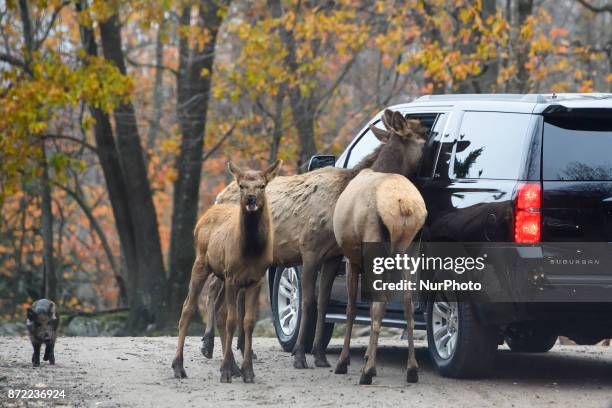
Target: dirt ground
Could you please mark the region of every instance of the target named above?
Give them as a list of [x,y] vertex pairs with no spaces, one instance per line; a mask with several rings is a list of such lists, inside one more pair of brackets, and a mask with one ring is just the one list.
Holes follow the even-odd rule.
[[[256,384],[244,384],[239,377],[231,384],[219,384],[220,351],[217,346],[213,360],[206,360],[199,352],[200,340],[195,337],[188,338],[185,353],[185,363],[188,379],[173,379],[170,366],[176,343],[174,337],[132,338],[60,338],[56,347],[56,367],[43,362],[40,368],[32,368],[30,347],[26,337],[0,337],[0,407],[44,406],[131,407],[213,407],[282,406],[315,407],[338,406],[396,407],[400,406],[509,407],[557,406],[612,407],[612,347],[555,346],[551,352],[540,355],[514,354],[502,349],[498,354],[495,370],[486,380],[455,380],[442,378],[434,372],[424,342],[417,343],[417,356],[421,367],[419,384],[404,384],[405,341],[383,339],[379,360],[378,375],[371,386],[357,386],[365,345],[365,339],[355,339],[352,351],[352,364],[347,375],[335,375],[330,368],[314,368],[300,371],[293,369],[291,355],[282,351],[275,338],[257,338],[253,344],[258,357],[255,366]],[[53,403],[8,399],[9,389],[30,389],[35,387],[65,390],[66,398]],[[334,364],[340,352],[341,339],[333,339],[329,351],[330,362]]]

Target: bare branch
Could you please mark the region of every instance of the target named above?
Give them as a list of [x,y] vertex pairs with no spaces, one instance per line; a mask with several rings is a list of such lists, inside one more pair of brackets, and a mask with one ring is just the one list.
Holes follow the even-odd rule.
[[203,155],[202,160],[203,162],[210,158],[232,134],[237,124],[233,124],[231,128],[214,144],[210,150]]
[[76,138],[72,136],[60,134],[45,134],[41,136],[44,138],[42,139],[60,139],[67,140],[80,144],[80,145],[89,149],[96,153],[98,152],[98,149],[94,146],[88,143],[83,140]]
[[612,14],[612,3],[608,2],[608,3],[602,6],[596,6],[590,3],[589,1],[585,0],[577,0],[580,4],[589,10],[594,13],[602,13],[606,12]]
[[146,63],[142,63],[137,61],[126,55],[126,61],[132,66],[138,68],[152,68],[166,70],[170,72],[176,76],[178,76],[178,71],[174,69],[167,66],[155,64]]

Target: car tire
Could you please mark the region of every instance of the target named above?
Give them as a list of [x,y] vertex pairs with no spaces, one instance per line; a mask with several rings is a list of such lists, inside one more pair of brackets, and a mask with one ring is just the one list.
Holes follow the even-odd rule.
[[557,334],[546,330],[528,330],[524,331],[510,333],[505,336],[505,341],[511,351],[515,352],[536,353],[541,353],[548,352],[555,344],[557,340]]
[[452,297],[442,293],[437,293],[432,300],[428,302],[426,315],[428,347],[433,364],[437,371],[444,377],[459,378],[471,378],[485,376],[493,364],[497,348],[497,338],[494,328],[482,325],[478,320],[472,304],[468,302],[448,301]]
[[[277,267],[274,274],[271,303],[272,309],[274,329],[278,340],[283,350],[287,352],[292,352],[297,341],[301,317],[301,266],[294,266],[292,267]],[[312,324],[307,328],[306,337],[306,352],[310,354],[312,347],[316,326],[316,322],[314,318]],[[323,345],[326,349],[333,335],[334,323],[326,323],[324,327],[323,340]],[[316,316],[316,306],[314,312]]]

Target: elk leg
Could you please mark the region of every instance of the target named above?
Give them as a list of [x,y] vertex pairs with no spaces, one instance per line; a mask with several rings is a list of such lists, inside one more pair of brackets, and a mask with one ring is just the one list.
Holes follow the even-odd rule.
[[225,285],[225,302],[227,311],[225,335],[223,340],[224,344],[223,350],[224,356],[221,368],[221,376],[220,381],[223,383],[231,383],[235,361],[232,349],[232,345],[233,337],[237,322],[237,312],[236,308],[237,292],[235,285],[226,280]]
[[205,332],[202,338],[202,342],[201,351],[204,356],[209,359],[212,358],[214,347],[214,339],[215,317],[217,309],[217,300],[221,295],[222,298],[223,282],[215,276],[212,276],[209,280],[207,285],[206,318],[206,327]]
[[405,291],[404,296],[404,312],[407,325],[408,349],[407,371],[406,380],[409,383],[414,383],[418,382],[418,365],[415,354],[414,339],[414,322],[413,311],[412,296],[410,291]]
[[315,337],[313,344],[312,353],[315,359],[315,366],[320,367],[331,367],[326,357],[325,348],[323,345],[323,336],[325,324],[325,319],[326,311],[336,273],[341,260],[341,258],[334,258],[324,263],[321,272],[321,278],[319,288],[319,292],[317,309],[318,313],[316,325]]
[[[244,350],[245,332],[243,322],[245,315],[245,302],[246,290],[244,290],[239,293],[237,306],[238,308],[238,330],[237,349],[241,351],[244,358]],[[261,288],[261,285],[258,285],[256,289],[257,293],[256,298],[258,300]],[[257,322],[259,309],[257,306],[255,309],[256,314],[255,317],[255,322]],[[252,350],[252,359],[256,360],[258,355]]]
[[362,385],[368,385],[372,383],[372,377],[376,375],[376,364],[378,340],[386,307],[386,302],[373,302],[370,307],[371,327],[369,342],[368,348],[369,352],[367,360],[363,368],[359,383]]
[[243,381],[246,383],[250,383],[254,382],[252,342],[252,336],[257,316],[258,300],[261,283],[259,283],[254,286],[243,291],[244,293],[244,321],[243,319],[244,337],[243,362],[242,367]]
[[208,276],[208,272],[205,267],[203,258],[197,256],[192,271],[188,294],[183,304],[179,324],[179,335],[177,348],[175,357],[172,364],[175,378],[186,378],[186,373],[183,364],[183,353],[185,340],[190,321],[197,308],[197,301]]
[[311,253],[303,257],[303,267],[301,277],[301,292],[302,296],[301,305],[301,318],[298,337],[293,351],[294,359],[294,367],[298,369],[308,368],[305,355],[305,345],[307,332],[312,322],[315,303],[314,303],[317,272],[320,266],[315,254]]
[[[243,321],[245,314],[245,295],[246,289],[239,292],[237,305],[238,311],[238,328],[237,349],[241,351],[244,358],[244,351],[245,331],[243,325]],[[252,358],[257,359],[256,353],[252,352]],[[259,294],[261,286],[259,286],[257,290]],[[255,310],[258,311],[258,308]],[[256,320],[257,322],[257,315]]]
[[[218,297],[215,302],[215,320],[217,325],[217,329],[219,333],[221,341],[222,355],[224,355],[225,345],[225,339],[227,316],[227,310],[225,300],[225,291],[223,286],[221,291]],[[232,377],[240,377],[242,374],[235,360],[232,352],[232,363],[231,361],[232,369]]]
[[359,274],[360,268],[357,264],[350,262],[347,266],[347,278],[348,300],[346,312],[347,319],[344,339],[343,348],[335,369],[335,374],[347,374],[347,367],[350,363],[350,344],[352,329],[356,314],[356,304]]
[[37,344],[33,344],[33,351],[32,362],[34,367],[36,367],[40,366],[40,354],[41,344],[39,343]]

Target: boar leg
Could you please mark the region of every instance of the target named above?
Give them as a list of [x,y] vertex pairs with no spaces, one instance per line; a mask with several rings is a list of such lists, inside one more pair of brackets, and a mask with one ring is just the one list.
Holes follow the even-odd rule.
[[244,336],[244,346],[242,371],[243,375],[243,381],[246,383],[250,383],[254,382],[252,342],[252,336],[255,325],[257,314],[259,291],[260,293],[261,282],[244,291],[244,318],[243,322]]
[[226,279],[225,286],[225,302],[227,310],[226,325],[225,333],[223,341],[224,344],[223,349],[224,356],[221,368],[221,376],[220,381],[223,383],[231,383],[232,380],[233,368],[235,361],[232,349],[232,344],[234,332],[236,328],[237,318],[236,304],[237,290],[234,284],[229,282]]
[[33,351],[32,362],[34,367],[36,367],[40,366],[40,356],[41,344],[39,343],[33,343]]
[[54,342],[50,343],[45,344],[45,350],[43,360],[45,361],[49,361],[50,364],[53,365],[55,364],[54,351]]
[[188,295],[183,304],[179,324],[179,335],[176,354],[172,364],[175,378],[185,378],[186,374],[183,363],[183,350],[188,327],[191,319],[197,308],[197,301],[201,292],[208,275],[205,265],[205,261],[202,256],[197,256],[193,266]]

